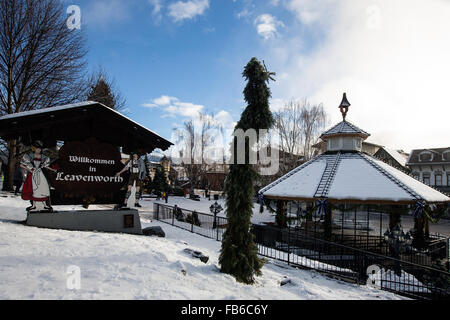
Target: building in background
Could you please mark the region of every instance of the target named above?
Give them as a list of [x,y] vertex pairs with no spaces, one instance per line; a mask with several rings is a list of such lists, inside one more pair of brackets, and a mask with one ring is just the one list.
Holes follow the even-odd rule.
[[407,159],[408,161],[409,154],[405,152],[402,150],[396,150],[384,147],[380,147],[376,153],[375,152],[374,156],[388,164],[400,170],[405,171],[409,173],[409,169],[406,165]]
[[412,150],[409,158],[407,161],[406,166],[411,170],[411,174],[418,180],[426,184],[434,187],[440,191],[445,193],[450,194],[450,147],[445,148],[419,149]]

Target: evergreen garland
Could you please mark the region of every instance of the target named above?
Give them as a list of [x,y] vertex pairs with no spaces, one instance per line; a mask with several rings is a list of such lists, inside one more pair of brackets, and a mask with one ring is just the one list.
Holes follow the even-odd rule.
[[[228,221],[227,227],[223,236],[221,253],[219,259],[222,272],[233,275],[237,281],[249,284],[254,283],[254,277],[261,275],[261,269],[264,261],[258,257],[258,248],[254,241],[254,236],[251,232],[251,220],[253,204],[254,185],[259,176],[254,167],[248,163],[250,146],[246,138],[245,151],[245,164],[236,164],[236,143],[231,151],[234,162],[230,166],[229,172],[225,181],[224,191],[226,195],[226,213]],[[248,82],[244,90],[244,95],[247,106],[235,128],[244,130],[253,129],[258,133],[260,129],[270,129],[274,123],[273,115],[270,111],[268,100],[271,94],[266,82],[271,78],[271,74],[256,58],[252,58],[244,69],[243,76]]]

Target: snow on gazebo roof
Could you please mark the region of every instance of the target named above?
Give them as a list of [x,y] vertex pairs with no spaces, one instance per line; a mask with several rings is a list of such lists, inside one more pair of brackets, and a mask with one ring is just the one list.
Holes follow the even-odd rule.
[[[259,191],[266,198],[289,200],[309,200],[326,199],[333,202],[344,202],[394,204],[411,204],[424,201],[428,203],[435,203],[450,202],[450,198],[438,191],[426,185],[405,173],[373,157],[361,152],[360,145],[360,138],[365,139],[369,134],[344,120],[340,123],[325,133],[320,138],[334,142],[349,138],[345,144],[330,143],[326,152],[301,165]],[[342,114],[345,118],[346,111]]]
[[324,153],[298,167],[279,179],[259,191],[267,198],[290,200],[311,200],[325,198],[339,202],[396,203],[415,203],[419,201],[425,201],[429,203],[449,202],[450,198],[380,160],[360,152],[340,152],[332,154]]

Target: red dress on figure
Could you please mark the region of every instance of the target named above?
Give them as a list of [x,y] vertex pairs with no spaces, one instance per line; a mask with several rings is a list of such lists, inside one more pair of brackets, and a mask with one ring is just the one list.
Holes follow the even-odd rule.
[[[33,187],[32,178],[33,172],[28,172],[23,186],[22,193],[22,198],[23,200],[40,201],[45,201],[49,200],[49,197],[39,198],[33,197]],[[33,159],[36,161],[41,161],[41,159],[35,158]]]

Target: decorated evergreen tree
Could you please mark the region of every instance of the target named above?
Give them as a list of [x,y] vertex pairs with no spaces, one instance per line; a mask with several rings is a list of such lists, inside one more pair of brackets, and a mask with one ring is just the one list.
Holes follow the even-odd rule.
[[153,181],[153,188],[155,189],[155,193],[167,192],[169,190],[169,186],[167,180],[164,167],[160,166],[162,167],[157,167]]
[[[258,250],[250,229],[253,204],[254,185],[259,176],[254,167],[249,162],[249,151],[252,146],[246,138],[245,151],[245,164],[237,164],[236,157],[236,149],[232,150],[232,161],[225,183],[224,190],[226,194],[226,213],[228,221],[227,228],[223,236],[222,247],[219,261],[222,272],[233,275],[237,281],[249,284],[253,284],[255,275],[260,275],[263,262],[257,255]],[[247,106],[235,128],[244,130],[253,129],[257,132],[261,129],[270,129],[274,123],[268,100],[271,94],[267,84],[272,74],[256,58],[252,58],[244,69],[243,76],[248,82],[244,90],[244,95]],[[233,147],[236,148],[236,142]]]
[[98,71],[93,74],[88,81],[89,83],[89,90],[87,95],[87,99],[91,101],[95,101],[104,104],[104,105],[117,111],[120,111],[125,108],[126,101],[122,96],[118,89],[116,88],[115,81],[111,79],[104,69],[100,67]]

